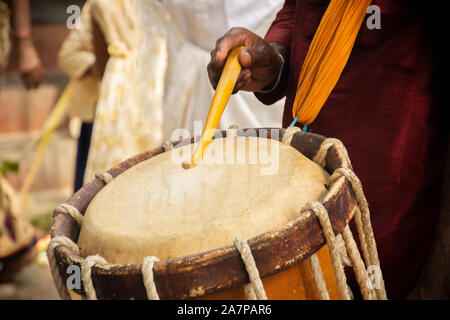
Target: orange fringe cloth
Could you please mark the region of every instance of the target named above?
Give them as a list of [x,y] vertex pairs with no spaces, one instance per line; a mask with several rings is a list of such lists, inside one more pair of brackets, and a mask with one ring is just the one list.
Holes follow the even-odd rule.
[[292,112],[294,120],[297,116],[297,121],[304,125],[307,125],[314,121],[337,82],[347,62],[368,7],[372,0],[331,0],[315,34],[302,67],[298,82],[297,90]]

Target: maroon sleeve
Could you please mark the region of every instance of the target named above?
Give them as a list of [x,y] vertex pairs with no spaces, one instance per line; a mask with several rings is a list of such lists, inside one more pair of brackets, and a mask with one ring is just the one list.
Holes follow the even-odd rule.
[[265,37],[266,42],[275,42],[283,46],[287,50],[281,50],[284,52],[280,52],[283,56],[285,60],[280,80],[278,84],[274,89],[267,93],[255,92],[255,96],[262,102],[269,105],[274,103],[286,95],[287,80],[289,71],[289,53],[291,45],[291,36],[294,23],[296,8],[296,0],[285,0],[285,3],[283,7],[278,13]]
[[265,37],[265,40],[269,42],[276,42],[282,45],[287,48],[291,47],[290,46],[291,40],[291,33],[293,28],[294,22],[295,13],[296,5],[296,0],[286,0],[284,5],[282,9],[277,13],[277,15]]

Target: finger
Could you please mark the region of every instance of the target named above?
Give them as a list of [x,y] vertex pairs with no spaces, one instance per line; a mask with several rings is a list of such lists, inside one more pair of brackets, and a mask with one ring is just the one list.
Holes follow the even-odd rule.
[[232,28],[221,38],[216,42],[216,46],[217,52],[215,57],[218,62],[223,62],[227,57],[229,53],[232,49],[240,46],[244,46],[249,45],[250,40],[246,29],[242,28]]
[[215,47],[214,49],[210,51],[210,57],[211,59],[214,58],[217,52],[217,50]]
[[247,30],[242,28],[232,28],[222,37],[217,40],[215,49],[210,52],[211,58],[210,62],[208,66],[208,72],[210,79],[211,83],[215,89],[216,87],[226,61],[226,59],[231,49],[244,45],[249,43],[248,38]]
[[276,51],[272,46],[261,39],[261,41],[258,41],[255,45],[243,48],[239,55],[239,60],[243,68],[267,67],[275,63],[280,59]]
[[241,72],[236,82],[236,84],[233,91],[233,94],[237,92],[247,86],[251,78],[251,74],[250,70],[246,69],[242,71]]
[[232,94],[235,94],[243,88],[244,88],[244,86],[248,83],[244,80],[243,80],[241,81],[240,81],[236,83],[234,88]]
[[252,67],[253,63],[254,60],[248,47],[246,47],[242,49],[239,54],[239,61],[242,67],[242,68],[246,68],[248,69]]
[[210,56],[211,54],[211,59],[209,64],[208,65],[208,70],[212,71],[211,72],[217,74],[214,76],[218,78],[222,72],[223,68],[225,64],[225,60],[220,60],[217,58],[221,55],[216,47],[215,49],[211,51]]
[[209,73],[211,83],[215,82],[216,83],[222,71],[225,62],[219,62],[216,58],[218,51],[217,49],[213,49],[210,53],[211,59],[208,65],[208,75]]
[[224,66],[225,62],[225,60],[223,61],[219,61],[217,58],[219,54],[218,50],[214,49],[210,54],[211,55],[211,59],[209,65],[210,65],[210,69],[215,72],[219,72],[220,73]]
[[236,81],[236,83],[243,81],[243,80],[248,81],[251,77],[251,71],[248,69],[242,69]]
[[232,28],[222,37],[217,40],[215,49],[212,50],[210,54],[211,56],[211,60],[208,66],[208,72],[211,84],[215,88],[216,88],[228,55],[233,48],[245,45],[249,45],[251,41],[248,34],[247,30],[242,28]]
[[215,91],[221,74],[221,70],[220,72],[217,71],[215,66],[211,63],[209,63],[207,67],[208,75],[209,79],[211,84]]

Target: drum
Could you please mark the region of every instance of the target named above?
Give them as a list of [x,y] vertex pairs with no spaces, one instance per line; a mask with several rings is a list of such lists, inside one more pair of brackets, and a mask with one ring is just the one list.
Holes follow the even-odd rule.
[[[83,297],[103,299],[149,299],[149,279],[159,299],[249,299],[249,283],[256,292],[255,277],[259,280],[268,299],[322,299],[325,286],[330,299],[344,299],[336,271],[335,255],[330,255],[326,242],[327,234],[312,207],[304,207],[306,202],[314,201],[327,211],[332,232],[336,236],[345,230],[358,208],[359,201],[350,182],[343,175],[328,184],[329,174],[340,168],[352,168],[345,151],[320,135],[298,131],[286,133],[284,129],[241,129],[225,139],[248,142],[260,139],[272,139],[281,148],[279,169],[276,174],[253,179],[252,169],[233,167],[230,174],[227,169],[216,167],[188,169],[199,172],[197,177],[178,172],[180,166],[168,165],[170,152],[192,146],[194,139],[178,141],[152,151],[140,154],[99,175],[55,210],[49,256],[56,285],[64,298],[69,298],[64,285],[71,274],[66,271],[71,265],[89,269],[89,280],[83,279],[80,288],[73,288],[73,292]],[[142,262],[149,255],[156,255],[161,261],[152,260],[151,277],[144,270]],[[236,235],[248,250],[244,250],[232,241]],[[319,152],[323,169],[309,159],[316,159]],[[222,132],[223,136],[230,135],[229,130]]]

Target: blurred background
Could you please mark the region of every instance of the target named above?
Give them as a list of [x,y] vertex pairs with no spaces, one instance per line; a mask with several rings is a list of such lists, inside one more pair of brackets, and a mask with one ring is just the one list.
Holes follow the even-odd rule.
[[[30,2],[33,40],[45,71],[41,84],[37,89],[26,90],[14,65],[9,66],[3,80],[0,91],[0,163],[9,162],[17,163],[17,170],[8,170],[4,175],[18,193],[36,155],[36,149],[23,153],[24,148],[37,138],[62,91],[69,81],[68,76],[57,68],[57,57],[61,44],[69,32],[66,23],[68,6],[74,4],[82,5],[84,1],[69,0],[40,0]],[[24,199],[23,215],[35,226],[37,238],[43,241],[37,243],[38,249],[44,247],[51,225],[52,211],[56,205],[67,200],[73,192],[74,169],[76,156],[76,136],[69,134],[69,120],[64,120],[54,133],[51,138],[32,183]],[[0,299],[58,299],[48,267],[44,251],[41,250],[33,263],[26,266],[10,281],[0,284]]]
[[[8,229],[7,211],[2,211],[4,206],[3,191],[0,194],[0,239],[0,299],[59,299],[51,276],[45,251],[49,240],[53,209],[73,194],[77,161],[77,146],[80,133],[81,120],[68,116],[66,110],[50,136],[45,135],[69,81],[69,76],[58,67],[58,54],[70,31],[66,24],[68,16],[67,9],[72,5],[83,7],[85,0],[29,0],[34,46],[42,64],[43,76],[39,87],[31,90],[26,89],[12,54],[5,72],[0,74],[0,191],[10,188],[20,201],[20,217],[33,229],[27,233],[28,240],[19,248],[34,249],[21,268],[14,266],[18,271],[6,281],[2,280],[3,262],[9,260],[18,250],[6,248],[2,242],[5,237],[3,225]],[[143,146],[141,151],[128,149],[131,139],[140,140],[140,135],[148,137],[148,142],[158,146],[170,137],[170,133],[176,128],[189,128],[197,120],[205,120],[214,91],[211,87],[206,72],[210,51],[216,39],[232,26],[244,26],[263,36],[285,0],[211,1],[211,6],[198,5],[201,1],[186,0],[165,2],[178,4],[170,7],[171,17],[154,5],[148,11],[148,27],[141,29],[152,39],[151,44],[142,49],[145,58],[137,82],[146,91],[140,106],[134,100],[127,105],[119,102],[123,92],[131,93],[134,84],[120,71],[120,61],[112,55],[112,67],[103,79],[107,78],[105,89],[110,96],[98,94],[99,103],[95,106],[107,112],[96,119],[105,129],[99,130],[97,140],[108,146],[101,148],[95,143],[89,152],[95,155],[92,167],[112,167],[111,163],[118,163],[115,154],[125,158],[153,147]],[[264,113],[261,106],[252,93],[244,92],[232,96],[218,128],[225,129],[231,124],[236,124],[240,127],[280,127],[284,100],[279,101]],[[450,241],[448,229],[450,215],[442,214],[442,220],[439,224],[433,256],[448,258],[448,245]],[[450,212],[450,147],[446,159],[444,195],[442,213]],[[147,110],[150,118],[160,121],[151,125],[147,118],[140,125],[149,130],[123,130],[130,128],[127,115],[133,111],[136,119],[141,119],[146,113],[137,114],[142,110]],[[239,15],[250,2],[259,4],[262,11]],[[104,11],[122,18],[124,10],[109,11],[110,0],[96,2],[107,4]],[[238,8],[230,13],[242,19],[233,20],[226,9],[213,7],[219,4]],[[97,62],[101,69],[102,54],[95,47]],[[99,25],[104,30],[116,30],[117,25]],[[130,33],[123,32],[126,41],[131,39]],[[111,31],[110,40],[120,38]],[[90,71],[81,76],[98,76]],[[142,2],[150,8],[150,4],[163,1]],[[113,23],[116,19],[96,19]],[[30,242],[29,234],[34,234],[35,240]],[[184,70],[180,73],[176,67],[181,65]],[[439,273],[446,274],[445,270],[438,269]],[[96,15],[102,12],[97,8]],[[0,15],[0,32],[2,19]]]

